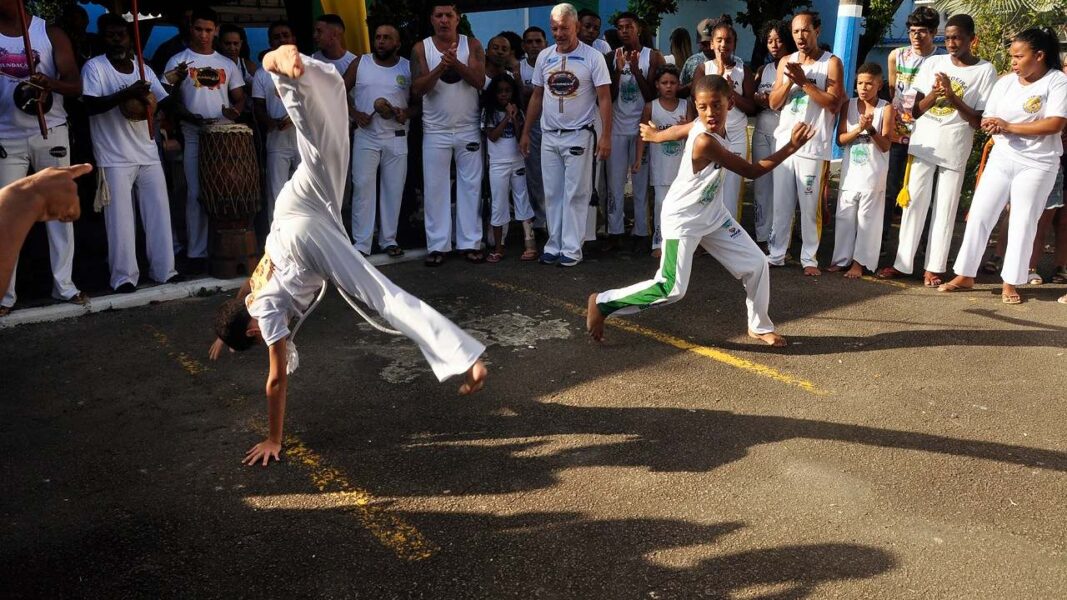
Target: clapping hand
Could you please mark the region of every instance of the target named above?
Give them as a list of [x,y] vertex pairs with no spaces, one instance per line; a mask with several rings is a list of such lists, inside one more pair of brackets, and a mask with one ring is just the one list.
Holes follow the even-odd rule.
[[859,127],[862,132],[867,132],[871,127],[873,123],[873,113],[866,113],[860,115],[859,120]]

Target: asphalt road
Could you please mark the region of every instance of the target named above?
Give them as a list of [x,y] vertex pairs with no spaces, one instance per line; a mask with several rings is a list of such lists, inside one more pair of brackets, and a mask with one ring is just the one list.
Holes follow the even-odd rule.
[[1002,306],[997,285],[955,295],[936,294],[912,280],[899,285],[829,276],[804,278],[797,267],[773,270],[772,316],[793,345],[783,351],[755,345],[746,337],[742,287],[708,257],[698,260],[688,296],[678,304],[627,318],[598,346],[585,337],[580,309],[588,292],[644,280],[655,268],[651,258],[623,253],[591,259],[574,270],[519,263],[514,252],[501,265],[470,265],[455,259],[432,271],[415,262],[387,267],[384,273],[487,341],[491,376],[484,391],[470,399],[455,396],[456,380],[438,384],[411,343],[370,330],[333,293],[298,336],[302,367],[290,381],[286,456],[267,468],[242,466],[239,460],[265,429],[265,352],[259,349],[208,364],[209,324],[220,297],[202,298],[0,331],[0,593],[3,597],[512,598],[649,599],[730,598],[1062,598],[1067,596],[1067,392],[1067,308],[1054,302],[1064,286],[1039,287],[1022,306]]

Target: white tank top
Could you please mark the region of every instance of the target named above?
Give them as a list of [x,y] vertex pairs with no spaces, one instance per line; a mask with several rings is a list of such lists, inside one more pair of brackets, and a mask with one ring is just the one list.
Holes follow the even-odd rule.
[[698,119],[691,129],[685,145],[678,174],[663,201],[661,217],[661,230],[663,239],[676,239],[685,235],[704,235],[721,226],[729,224],[729,216],[722,199],[722,183],[726,172],[718,163],[711,163],[694,174],[692,157],[696,139],[703,134],[712,135],[723,147],[728,147],[728,142],[716,134],[708,133]]
[[401,124],[394,119],[384,119],[374,109],[374,102],[379,98],[383,98],[395,107],[407,109],[411,82],[410,63],[408,59],[400,58],[397,64],[391,67],[384,67],[377,64],[371,54],[364,54],[358,60],[356,80],[353,90],[356,111],[373,115],[369,127],[359,128],[366,133],[381,137],[395,137],[398,130],[407,131],[408,123]]
[[[797,86],[793,85],[790,90],[788,99],[782,109],[778,127],[775,132],[776,141],[779,148],[789,141],[794,125],[799,122],[810,123],[816,128],[815,136],[798,151],[796,155],[816,159],[831,160],[832,145],[835,114],[813,100]],[[828,51],[823,51],[820,57],[813,64],[801,65],[808,80],[820,90],[826,90],[829,61],[833,55]],[[786,62],[800,62],[799,52],[788,56]]]
[[[25,50],[23,38],[0,35],[0,138],[23,138],[40,133],[36,114],[27,114],[15,106],[14,93],[18,84],[29,77],[29,69],[25,59]],[[37,71],[53,79],[59,78],[53,54],[53,48],[47,33],[47,23],[42,19],[33,15],[29,27],[30,38],[37,64]],[[52,107],[45,116],[48,128],[66,124],[67,118],[61,94],[52,92]]]
[[[450,83],[446,81],[447,74],[441,77],[435,85],[425,96],[423,103],[423,124],[426,132],[450,132],[470,130],[477,130],[479,126],[479,90],[469,84],[456,74],[457,81]],[[423,45],[428,69],[433,70],[442,61],[442,54],[436,47],[432,38],[424,38]],[[457,59],[464,64],[469,64],[469,45],[467,35],[458,35]]]
[[[755,130],[766,135],[773,135],[779,123],[780,111],[769,109],[764,109],[757,114],[756,121]],[[777,69],[775,63],[769,63],[763,68],[760,80],[757,85],[757,92],[762,94],[769,95],[774,85],[777,75]]]
[[[736,105],[728,111],[726,127],[728,139],[733,146],[747,141],[748,116]],[[744,74],[744,63],[739,57],[733,56],[734,66],[723,75],[730,78],[734,91],[738,94],[743,94]],[[717,67],[714,60],[709,60],[704,63],[704,71],[706,75],[717,74]]]
[[[650,184],[654,186],[671,185],[678,174],[682,158],[684,143],[679,140],[650,144]],[[684,122],[687,116],[688,103],[687,99],[679,99],[678,105],[675,110],[669,111],[662,107],[658,99],[652,101],[651,120],[661,131],[675,125]]]
[[[619,92],[612,105],[613,123],[612,131],[621,135],[635,135],[638,131],[641,117],[645,104],[644,98],[634,76],[631,72],[629,63],[627,63],[619,75]],[[642,74],[648,79],[651,55],[651,48],[643,47],[640,52],[639,65]],[[616,50],[616,54],[623,51],[622,47]]]
[[[842,161],[840,187],[841,191],[865,191],[884,192],[888,170],[889,152],[882,152],[871,139],[869,134],[863,133],[846,148],[846,160]],[[858,125],[860,116],[858,98],[849,100],[846,117],[846,126],[849,131]],[[873,116],[872,125],[880,131],[884,110],[888,103],[883,100],[878,100]]]

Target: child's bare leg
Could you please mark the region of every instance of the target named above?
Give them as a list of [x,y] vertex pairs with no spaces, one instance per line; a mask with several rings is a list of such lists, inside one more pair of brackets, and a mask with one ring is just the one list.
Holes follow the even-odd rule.
[[494,226],[492,227],[494,238],[496,242],[495,252],[500,255],[503,255],[504,251],[503,236],[503,226]]
[[784,347],[788,345],[787,339],[775,332],[762,333],[757,333],[750,330],[748,332],[749,337],[759,340],[773,347]]
[[[1053,220],[1056,210],[1044,210],[1041,215],[1035,238],[1029,266],[1030,271],[1036,269],[1044,253],[1044,245],[1053,224]],[[1059,243],[1059,239],[1057,239],[1057,246]]]
[[852,263],[850,268],[844,273],[844,277],[851,279],[857,279],[863,277],[863,266],[858,262],[854,260]]
[[269,72],[289,77],[293,79],[297,79],[303,75],[304,68],[298,48],[294,45],[285,45],[269,52],[264,57],[262,66]]
[[459,395],[468,395],[477,392],[483,388],[487,377],[487,369],[481,359],[477,359],[466,373],[464,382],[460,387],[458,391]]
[[604,325],[605,319],[596,302],[597,294],[593,293],[588,297],[587,306],[587,330],[591,338],[598,342],[603,340]]

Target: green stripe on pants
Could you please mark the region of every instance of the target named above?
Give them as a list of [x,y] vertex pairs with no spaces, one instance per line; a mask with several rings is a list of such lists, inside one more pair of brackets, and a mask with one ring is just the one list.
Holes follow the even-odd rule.
[[662,248],[663,256],[659,275],[663,279],[642,290],[621,298],[597,305],[605,317],[625,307],[634,306],[642,310],[657,302],[666,300],[675,286],[677,270],[677,257],[679,240],[664,240]]

